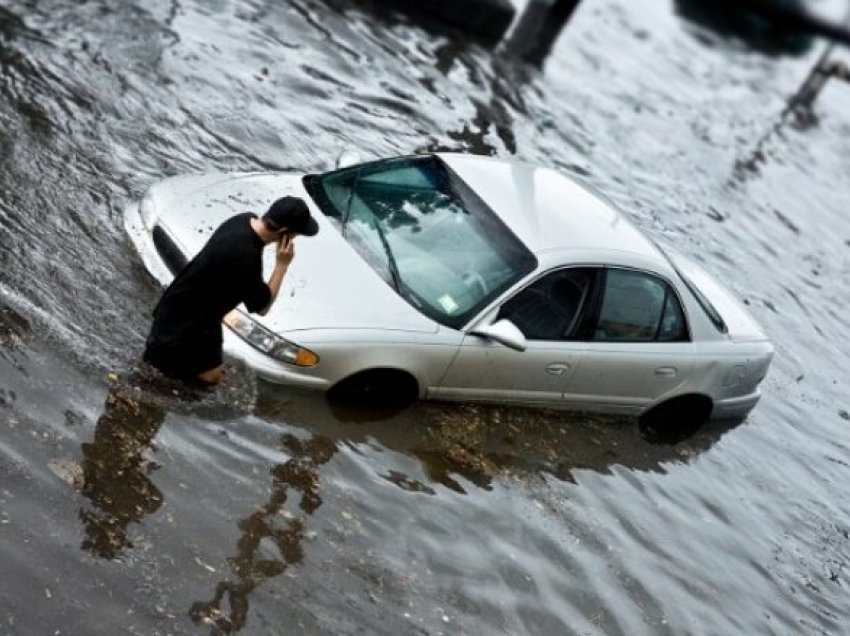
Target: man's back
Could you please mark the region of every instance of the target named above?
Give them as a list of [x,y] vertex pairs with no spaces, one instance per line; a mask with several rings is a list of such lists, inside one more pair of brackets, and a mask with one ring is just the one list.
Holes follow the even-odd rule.
[[268,287],[262,279],[262,267],[261,256],[264,244],[251,227],[250,222],[254,215],[248,212],[228,219],[216,230],[202,249],[179,273],[163,295],[154,311],[154,326],[179,331],[218,326],[225,314],[240,303],[245,302],[250,312],[264,308],[269,299]]
[[[293,239],[298,234],[314,236],[319,228],[304,201],[296,197],[286,196],[273,202],[261,219],[250,213],[237,214],[220,225],[197,255],[178,274],[163,295],[154,311],[154,318],[143,355],[144,360],[168,376],[208,386],[216,385],[223,378],[222,358],[222,318],[242,302],[251,313],[265,313],[278,295],[286,269],[294,256]],[[275,265],[267,283],[262,279],[262,255],[265,245],[278,243]]]

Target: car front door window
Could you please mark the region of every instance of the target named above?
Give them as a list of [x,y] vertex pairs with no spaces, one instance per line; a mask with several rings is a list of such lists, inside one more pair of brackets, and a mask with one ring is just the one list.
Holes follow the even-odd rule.
[[523,290],[503,305],[498,317],[507,319],[517,326],[527,339],[557,341],[573,339],[579,322],[579,318],[588,298],[593,281],[593,270],[582,268],[574,268],[550,273]]

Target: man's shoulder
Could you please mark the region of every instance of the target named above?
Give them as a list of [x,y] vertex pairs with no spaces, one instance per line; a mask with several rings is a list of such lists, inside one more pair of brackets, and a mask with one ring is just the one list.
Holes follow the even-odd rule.
[[242,212],[234,215],[223,221],[219,227],[220,228],[227,226],[242,226],[247,223],[249,223],[251,219],[256,218],[256,214],[249,212]]
[[225,258],[231,261],[245,259],[252,260],[262,250],[263,245],[258,236],[251,225],[251,220],[257,216],[249,212],[235,215],[223,222],[215,231],[206,244],[205,248],[213,258]]
[[257,216],[250,212],[243,212],[230,217],[221,223],[210,238],[227,239],[232,239],[241,235],[248,236],[253,232],[251,225],[251,220]]

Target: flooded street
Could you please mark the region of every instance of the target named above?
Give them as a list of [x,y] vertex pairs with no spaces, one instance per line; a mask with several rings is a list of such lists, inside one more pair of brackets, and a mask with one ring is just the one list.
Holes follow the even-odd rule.
[[[832,82],[814,104],[814,122],[797,122],[782,112],[828,44],[815,39],[787,52],[755,50],[692,19],[685,0],[586,0],[541,68],[525,66],[460,37],[356,0],[0,0],[0,634],[704,634],[842,634],[850,617],[850,319],[850,83]],[[266,384],[232,361],[227,385],[206,396],[141,376],[135,371],[158,292],[122,229],[122,208],[159,178],[184,173],[267,170],[324,171],[344,149],[357,149],[365,159],[447,149],[515,158],[585,176],[643,229],[697,260],[743,298],[775,344],[775,357],[757,409],[739,426],[712,423],[682,440],[655,440],[631,422],[494,407],[421,403],[394,413],[348,409],[319,395]]]

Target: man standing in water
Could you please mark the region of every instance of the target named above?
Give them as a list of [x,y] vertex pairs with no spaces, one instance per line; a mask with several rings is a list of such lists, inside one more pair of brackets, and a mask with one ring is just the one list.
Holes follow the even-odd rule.
[[[294,256],[294,239],[296,235],[314,236],[319,230],[303,199],[287,196],[275,201],[261,219],[251,213],[243,213],[230,218],[219,226],[201,250],[178,274],[163,294],[153,313],[154,318],[147,341],[143,359],[166,375],[193,384],[212,386],[219,383],[223,376],[222,359],[222,318],[239,304],[244,303],[249,312],[265,315],[277,297],[286,271]],[[262,250],[271,243],[277,243],[276,264],[267,284],[262,277]]]

